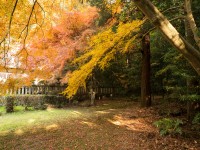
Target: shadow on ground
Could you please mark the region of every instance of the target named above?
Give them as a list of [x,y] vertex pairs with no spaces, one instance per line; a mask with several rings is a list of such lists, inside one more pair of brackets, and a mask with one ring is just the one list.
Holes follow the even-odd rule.
[[[90,108],[74,108],[74,114],[78,114],[82,116],[78,118],[73,118],[69,120],[58,120],[51,122],[44,126],[38,126],[27,129],[29,130],[18,129],[14,131],[10,131],[6,133],[0,135],[0,149],[9,150],[16,150],[20,149],[20,150],[51,149],[60,150],[58,149],[81,150],[85,149],[90,150],[94,150],[98,149],[107,150],[117,149],[122,150],[139,150],[148,149],[152,150],[175,149],[179,150],[182,149],[198,149],[199,139],[191,139],[176,137],[169,137],[171,136],[163,137],[159,136],[157,129],[153,125],[152,127],[152,123],[156,118],[156,112],[151,108],[147,109],[143,109],[139,108],[137,103],[131,102],[127,102],[125,106],[122,107],[120,104],[121,102],[114,102],[115,104],[113,107],[113,101],[104,101],[106,102],[101,102],[101,106],[98,106]],[[120,106],[120,107],[117,107],[116,103],[119,103]]]

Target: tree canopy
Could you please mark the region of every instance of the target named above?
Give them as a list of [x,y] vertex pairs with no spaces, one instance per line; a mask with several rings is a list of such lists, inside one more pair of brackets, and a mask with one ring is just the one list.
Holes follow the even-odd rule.
[[[197,14],[198,8],[194,6],[197,1],[186,0],[182,2],[178,0],[174,1],[164,1],[159,3],[155,1],[143,0],[115,0],[117,1],[102,0],[94,1],[96,0],[82,1],[83,0],[50,1],[32,0],[34,1],[22,0],[8,1],[2,0],[0,4],[0,12],[1,16],[0,29],[0,49],[2,61],[1,62],[0,70],[9,72],[22,73],[26,74],[26,83],[31,83],[33,79],[37,78],[46,79],[50,79],[56,76],[63,76],[63,82],[68,82],[68,88],[63,92],[69,97],[73,96],[80,86],[85,86],[86,80],[88,80],[92,74],[92,70],[98,67],[102,70],[109,68],[118,53],[124,54],[128,54],[134,51],[140,51],[140,42],[144,36],[150,33],[155,29],[159,29],[164,37],[168,40],[171,45],[179,51],[181,55],[173,53],[174,58],[185,58],[198,74],[200,73],[199,32],[198,32],[199,18]],[[71,74],[63,71],[69,61],[67,60],[80,56],[72,62],[80,67]],[[189,33],[194,44],[184,35],[186,31]],[[160,70],[158,74],[162,74],[171,67],[167,67]],[[181,30],[185,26],[183,22],[187,22],[187,29]],[[169,50],[165,52],[165,56],[169,55],[171,51]],[[15,66],[10,65],[15,63]],[[172,24],[169,20],[173,21]]]

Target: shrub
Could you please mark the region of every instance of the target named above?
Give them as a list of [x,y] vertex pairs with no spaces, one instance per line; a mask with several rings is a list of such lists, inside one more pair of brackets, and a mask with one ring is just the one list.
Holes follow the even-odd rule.
[[190,94],[192,95],[181,95],[180,98],[181,101],[189,101],[193,102],[200,101],[200,95],[194,94]]
[[45,96],[43,95],[17,95],[15,99],[16,105],[21,105],[25,107],[25,110],[28,110],[28,107],[33,107],[33,108],[38,110],[42,110],[46,109],[45,100]]
[[162,135],[173,134],[182,134],[182,130],[180,126],[181,125],[184,123],[182,121],[178,119],[174,120],[169,118],[163,118],[165,119],[161,119],[155,122],[154,123],[155,126],[159,128],[160,134],[160,135],[164,136]]
[[197,113],[194,118],[192,122],[194,124],[200,124],[200,113]]
[[34,109],[39,110],[44,110],[48,107],[45,105],[45,95],[32,95],[28,96],[28,103],[26,104],[30,104],[28,106],[30,107],[31,105]]
[[[14,111],[13,107],[16,106],[24,106],[25,110],[29,110],[27,109],[30,108],[30,107],[38,110],[43,110],[47,108],[47,104],[54,105],[54,106],[59,108],[62,107],[68,103],[67,99],[64,96],[60,95],[11,95],[7,96],[4,96],[1,104],[6,106],[6,112],[12,112]],[[4,101],[6,103],[4,104],[3,103]]]
[[5,96],[4,99],[5,97],[6,105],[6,112],[9,113],[13,112],[14,110],[14,97],[12,96]]
[[62,107],[68,103],[68,102],[64,96],[60,95],[17,95],[16,98],[16,105],[23,105],[25,108],[26,109],[29,107],[33,107],[34,109],[38,109],[42,110],[47,108],[46,104],[54,105],[54,106],[59,108]]
[[57,108],[61,108],[62,107],[68,103],[68,100],[66,99],[67,98],[61,95],[45,95],[45,103],[48,104],[56,106]]

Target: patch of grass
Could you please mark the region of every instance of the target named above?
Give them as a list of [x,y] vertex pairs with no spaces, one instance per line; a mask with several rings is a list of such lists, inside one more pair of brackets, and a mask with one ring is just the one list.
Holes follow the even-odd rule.
[[[33,127],[39,127],[47,125],[50,122],[55,122],[63,119],[74,118],[81,116],[81,113],[77,112],[78,111],[59,109],[49,109],[51,110],[29,111],[28,112],[22,111],[16,112],[9,114],[8,114],[1,116],[0,121],[0,133],[3,132],[7,132],[14,131],[20,129],[26,130],[27,129]],[[17,107],[18,111],[19,110],[23,109],[21,107]]]
[[[25,111],[25,107],[23,106],[14,106],[14,112],[16,112]],[[28,107],[27,110],[29,111],[33,111],[35,109],[32,107]]]
[[14,112],[24,111],[26,109],[22,106],[14,106]]
[[0,114],[7,112],[6,111],[4,106],[0,106]]
[[[2,131],[3,132],[10,132],[18,130],[18,129],[29,130],[29,128],[36,127],[37,128],[43,127],[53,122],[59,122],[62,120],[70,120],[76,118],[76,119],[81,118],[87,118],[94,117],[94,113],[97,111],[105,110],[110,109],[119,109],[124,108],[130,105],[130,104],[131,103],[127,102],[122,103],[117,101],[112,103],[108,102],[107,104],[107,102],[97,107],[77,108],[74,110],[73,108],[63,109],[57,109],[53,108],[45,110],[31,111],[25,111],[24,107],[20,106],[15,106],[14,108],[14,112],[9,114],[2,115],[0,118],[0,135]],[[5,113],[5,108],[1,107],[0,110]],[[34,108],[28,108],[31,110]]]
[[5,107],[4,106],[0,106],[0,112],[5,112]]
[[[14,106],[14,112],[24,112],[25,111],[25,107],[23,106]],[[6,113],[6,109],[5,106],[0,106],[0,114],[5,114]],[[27,109],[28,111],[32,111],[35,109],[32,107],[28,107]]]

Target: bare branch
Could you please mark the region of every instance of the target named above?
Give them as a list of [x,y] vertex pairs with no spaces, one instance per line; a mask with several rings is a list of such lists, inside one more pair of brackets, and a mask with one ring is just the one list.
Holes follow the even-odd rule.
[[24,43],[23,43],[25,47],[27,37],[28,35],[29,30],[29,26],[32,15],[35,8],[35,6],[37,2],[37,0],[34,1],[34,2],[29,16],[28,21],[25,28],[26,28],[26,33],[24,39]]
[[9,50],[10,40],[10,31],[13,18],[13,16],[17,6],[18,0],[16,0],[15,3],[14,7],[11,14],[8,28],[8,40],[9,38],[8,43],[8,48]]
[[10,31],[12,23],[13,17],[15,11],[19,0],[16,0],[13,8],[11,14],[9,21],[8,30],[4,37],[3,38],[0,42],[1,45],[6,39],[8,35],[10,40]]
[[165,13],[172,10],[176,10],[178,8],[183,8],[183,5],[179,6],[177,6],[171,7],[162,11],[161,12],[161,13]]

